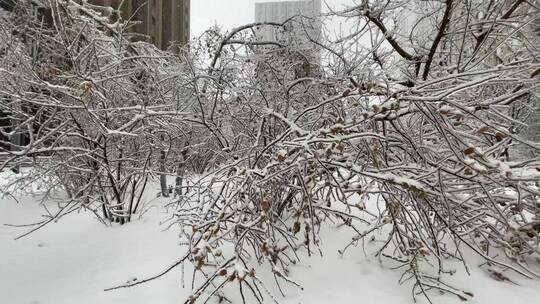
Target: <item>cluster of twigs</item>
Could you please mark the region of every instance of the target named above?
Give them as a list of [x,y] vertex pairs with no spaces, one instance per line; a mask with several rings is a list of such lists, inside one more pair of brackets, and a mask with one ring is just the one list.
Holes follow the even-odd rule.
[[[339,252],[346,255],[358,243],[385,235],[375,253],[403,270],[402,282],[413,282],[413,296],[435,290],[467,300],[472,294],[444,282],[454,270],[446,266],[449,259],[460,261],[468,272],[467,255],[474,251],[499,276],[507,269],[531,279],[540,275],[535,269],[540,233],[539,144],[524,137],[527,117],[538,100],[539,51],[534,43],[539,9],[527,1],[503,1],[487,5],[464,1],[366,1],[330,15],[355,21],[351,33],[334,40],[309,36],[318,23],[309,18],[292,18],[282,23],[254,23],[239,27],[222,36],[217,30],[208,31],[207,40],[191,50],[193,54],[211,54],[209,62],[187,55],[181,59],[147,46],[144,52],[128,41],[117,22],[113,26],[96,17],[91,26],[96,32],[86,32],[93,12],[71,1],[57,1],[48,30],[33,23],[27,36],[41,43],[41,50],[64,50],[65,59],[58,66],[50,65],[48,53],[41,53],[44,76],[29,68],[31,55],[21,53],[23,71],[12,71],[3,55],[1,72],[13,78],[7,85],[0,85],[0,94],[21,125],[8,136],[26,131],[30,143],[10,145],[9,158],[0,168],[35,155],[51,156],[44,175],[55,175],[77,206],[105,208],[102,213],[125,219],[134,212],[132,203],[140,201],[150,176],[181,171],[184,164],[204,173],[187,193],[177,183],[173,222],[179,226],[188,250],[178,261],[154,277],[119,287],[142,284],[190,261],[193,265],[193,294],[185,303],[205,302],[214,297],[228,301],[223,289],[236,281],[244,303],[252,298],[260,303],[266,297],[279,301],[266,289],[260,265],[265,264],[280,290],[283,283],[302,286],[289,277],[290,266],[300,261],[298,252],[318,253],[321,228],[330,223],[348,227],[356,235]],[[288,39],[265,41],[257,38],[257,31],[268,28],[281,34],[288,24],[308,38],[294,44]],[[417,5],[428,5],[408,32],[400,32],[398,17]],[[426,36],[415,39],[415,29],[422,27]],[[367,36],[371,42],[368,46],[362,44]],[[430,27],[421,26],[427,19]]]
[[[335,14],[350,17],[365,17],[368,21],[357,35],[371,25],[377,27],[399,55],[412,66],[410,81],[395,82],[391,77],[392,58],[379,56],[378,42],[369,52],[373,57],[373,64],[384,70],[364,78],[351,73],[335,76],[324,74],[292,75],[293,67],[304,64],[294,54],[277,47],[262,54],[254,50],[256,69],[255,81],[244,85],[243,90],[254,92],[239,105],[251,105],[249,112],[259,123],[251,125],[251,139],[233,159],[201,180],[192,192],[178,200],[175,216],[191,249],[186,260],[192,261],[205,284],[194,291],[191,301],[201,298],[204,290],[212,297],[232,280],[249,287],[254,298],[262,302],[255,271],[262,264],[268,264],[278,286],[282,282],[296,284],[289,276],[290,265],[299,261],[298,250],[311,254],[318,251],[320,229],[328,222],[348,226],[357,235],[339,252],[344,255],[353,245],[385,235],[375,255],[389,260],[403,270],[402,282],[413,281],[413,295],[422,294],[429,299],[429,291],[449,293],[463,300],[471,298],[473,293],[446,284],[445,277],[456,271],[446,265],[448,260],[459,260],[468,273],[467,257],[472,252],[486,261],[490,272],[499,274],[508,270],[529,278],[538,278],[537,263],[540,226],[538,143],[523,138],[524,121],[531,106],[538,102],[538,77],[537,49],[524,52],[514,60],[489,57],[494,52],[483,45],[502,43],[499,35],[488,38],[493,32],[517,34],[497,27],[485,28],[482,36],[471,42],[473,33],[461,32],[460,24],[473,9],[451,1],[431,7],[441,9],[439,32],[427,47],[425,55],[409,53],[382,23],[386,7],[364,4]],[[346,68],[367,60],[315,41],[316,45],[327,49]],[[443,42],[458,44],[457,52],[447,55],[437,50]],[[506,12],[503,7],[489,8],[500,12],[497,18],[508,19],[518,9],[512,5]],[[538,9],[527,6],[524,14],[533,21],[538,15]],[[241,29],[224,39],[221,45],[228,45],[235,35],[241,36]],[[533,156],[525,159],[516,155],[525,149]],[[471,43],[475,53],[467,53],[465,42]],[[220,92],[235,92],[236,88],[215,89]],[[228,100],[221,100],[223,106],[231,105]],[[376,204],[369,197],[377,197]]]
[[[192,117],[189,99],[179,98],[190,91],[186,79],[186,64],[181,63],[180,56],[162,51],[147,43],[130,41],[129,22],[115,21],[89,4],[75,1],[19,1],[10,15],[6,13],[0,35],[3,45],[0,67],[3,79],[0,89],[2,119],[5,123],[1,129],[0,146],[1,158],[0,171],[32,166],[32,174],[26,174],[6,187],[11,192],[27,186],[31,180],[48,180],[46,189],[61,189],[67,193],[66,203],[44,221],[42,225],[82,208],[92,211],[104,222],[129,222],[133,214],[137,212],[148,198],[148,183],[160,174],[173,171],[183,159],[180,152],[171,156],[168,151],[181,148],[192,129],[186,124]],[[10,31],[10,27],[23,30]]]

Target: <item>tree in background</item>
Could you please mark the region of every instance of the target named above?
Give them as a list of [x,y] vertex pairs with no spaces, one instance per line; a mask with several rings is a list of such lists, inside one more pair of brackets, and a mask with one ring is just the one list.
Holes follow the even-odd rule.
[[[149,179],[159,173],[162,151],[179,140],[170,135],[190,129],[187,122],[191,116],[190,99],[183,98],[190,90],[184,71],[186,67],[177,56],[157,50],[154,46],[141,42],[131,42],[126,30],[131,24],[124,22],[114,22],[92,7],[72,1],[35,1],[31,3],[19,1],[17,12],[3,19],[8,25],[2,28],[3,53],[0,65],[4,80],[0,87],[0,95],[4,101],[0,107],[14,123],[2,129],[2,147],[4,159],[0,169],[14,168],[32,162],[32,172],[15,181],[9,188],[24,187],[33,179],[47,182],[44,200],[56,190],[64,190],[68,197],[62,198],[57,211],[48,211],[48,216],[37,228],[81,208],[91,210],[105,221],[128,222],[143,202]],[[15,136],[24,137],[24,142],[9,140]],[[8,33],[9,28],[18,29]]]

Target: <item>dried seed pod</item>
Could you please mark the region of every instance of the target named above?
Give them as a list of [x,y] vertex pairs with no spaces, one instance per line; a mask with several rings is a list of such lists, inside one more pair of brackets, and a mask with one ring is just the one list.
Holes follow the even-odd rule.
[[300,221],[299,223],[298,221],[294,223],[293,228],[293,233],[296,234],[300,231],[301,226]]
[[268,211],[270,209],[270,205],[269,205],[268,201],[263,199],[261,202],[261,209],[264,211]]
[[467,148],[462,152],[466,155],[471,155],[475,153],[475,149],[474,147],[471,147]]

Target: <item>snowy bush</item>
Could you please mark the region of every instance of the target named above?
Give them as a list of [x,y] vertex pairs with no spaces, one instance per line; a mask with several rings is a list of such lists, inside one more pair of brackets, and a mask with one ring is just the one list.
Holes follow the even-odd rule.
[[[17,128],[2,131],[5,135],[2,147],[6,159],[0,169],[14,168],[30,163],[43,175],[51,175],[56,177],[50,186],[65,189],[70,201],[54,216],[59,217],[75,209],[87,208],[104,220],[125,223],[136,212],[147,189],[149,178],[158,174],[160,170],[169,166],[163,156],[170,146],[181,142],[174,134],[191,129],[186,123],[192,110],[188,99],[179,98],[190,92],[186,82],[185,66],[178,56],[157,50],[154,46],[141,42],[131,42],[127,31],[128,23],[113,22],[104,14],[73,1],[57,1],[58,6],[51,9],[47,1],[28,5],[20,4],[8,23],[25,31],[11,33],[3,32],[13,43],[6,44],[1,66],[7,81],[2,83],[1,94],[4,101],[2,109]],[[19,137],[19,143],[8,139]]]
[[[526,109],[538,103],[539,51],[530,41],[536,41],[538,8],[524,1],[483,3],[455,1],[395,1],[367,1],[331,14],[355,24],[341,37],[309,37],[309,46],[285,40],[267,41],[256,38],[261,26],[281,29],[292,22],[301,28],[307,21],[300,17],[281,23],[252,23],[225,33],[213,29],[191,46],[190,53],[181,59],[143,44],[129,42],[121,22],[112,23],[73,1],[58,1],[66,11],[54,11],[50,28],[40,29],[30,21],[26,26],[40,34],[25,35],[41,43],[36,69],[25,68],[33,54],[20,52],[21,72],[10,73],[15,80],[1,87],[0,93],[16,107],[36,110],[19,112],[22,130],[26,130],[31,142],[16,147],[1,169],[33,155],[48,154],[50,162],[43,166],[44,174],[54,174],[76,204],[127,221],[151,176],[190,169],[201,176],[188,192],[178,191],[173,203],[174,221],[189,248],[177,262],[153,277],[120,287],[133,286],[161,276],[185,262],[194,265],[193,284],[199,283],[186,303],[202,303],[215,296],[225,300],[224,288],[237,285],[244,301],[262,301],[267,296],[277,301],[267,290],[261,271],[268,270],[278,284],[302,285],[289,277],[290,266],[300,261],[297,252],[319,253],[320,231],[326,225],[348,226],[355,235],[338,253],[350,254],[352,247],[367,242],[380,245],[374,256],[403,272],[401,283],[410,282],[414,297],[436,291],[450,294],[467,301],[474,294],[446,282],[455,271],[447,261],[459,261],[468,272],[464,251],[477,254],[497,279],[507,270],[535,279],[540,231],[539,144],[522,136],[528,113]],[[417,12],[407,27],[400,18],[413,10]],[[512,149],[526,150],[530,158],[517,158]],[[8,71],[9,58],[3,54],[1,72]],[[12,50],[26,42],[11,43]],[[40,121],[37,133],[32,124]]]
[[[256,301],[262,301],[265,288],[257,271],[267,265],[278,282],[297,284],[288,277],[290,266],[298,261],[297,250],[318,253],[320,228],[330,223],[348,226],[357,235],[339,251],[346,255],[351,247],[368,240],[381,244],[375,256],[404,271],[401,282],[412,281],[413,295],[421,294],[429,298],[429,290],[450,293],[465,301],[473,296],[471,292],[449,285],[445,279],[457,270],[447,265],[449,260],[460,260],[466,272],[469,268],[463,251],[472,251],[486,261],[490,272],[500,278],[507,269],[529,278],[539,277],[535,269],[540,229],[538,144],[521,136],[526,107],[538,103],[538,49],[524,47],[536,32],[526,26],[538,16],[538,10],[519,1],[510,6],[470,7],[458,1],[431,2],[424,17],[436,22],[424,47],[415,46],[414,35],[398,31],[400,20],[389,20],[394,13],[414,7],[415,3],[401,7],[380,1],[366,2],[334,14],[358,20],[358,31],[335,41],[313,41],[313,48],[328,50],[324,63],[338,63],[348,69],[330,69],[301,76],[290,73],[303,59],[290,55],[299,50],[286,46],[256,48],[265,42],[254,40],[249,33],[260,25],[252,24],[234,30],[219,43],[209,74],[215,108],[236,113],[229,115],[240,120],[240,125],[231,124],[232,133],[241,144],[229,152],[232,159],[202,179],[194,191],[177,202],[176,218],[191,249],[179,263],[191,261],[203,282],[188,302],[198,302],[217,294],[232,281],[238,282],[244,299],[246,289]],[[494,24],[478,33],[469,29],[486,20],[469,20],[473,10],[489,10],[489,20],[521,18],[518,28]],[[534,158],[520,159],[510,152],[509,147],[520,147],[533,152]],[[347,48],[374,31],[371,48]],[[252,78],[217,78],[231,69],[239,76],[244,71],[254,71]],[[380,204],[366,205],[368,198],[376,196]],[[505,44],[509,53],[493,51]]]

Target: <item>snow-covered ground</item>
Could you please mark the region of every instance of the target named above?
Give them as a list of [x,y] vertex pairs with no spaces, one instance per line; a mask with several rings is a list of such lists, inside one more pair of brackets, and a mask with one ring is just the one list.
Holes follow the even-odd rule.
[[[186,288],[182,288],[180,267],[160,279],[136,287],[105,292],[105,288],[124,283],[135,278],[139,280],[156,273],[172,263],[185,252],[174,229],[164,231],[165,226],[159,224],[169,216],[159,201],[154,201],[144,217],[124,226],[106,227],[98,222],[91,213],[83,212],[65,217],[58,223],[53,223],[18,241],[13,239],[26,230],[2,225],[27,223],[39,218],[43,211],[32,195],[26,195],[17,202],[6,197],[0,201],[0,304],[81,304],[112,303],[116,304],[183,303],[190,293],[189,278],[192,272],[186,268]],[[267,286],[280,302],[286,304],[359,303],[400,304],[413,302],[409,284],[397,285],[400,273],[383,266],[376,259],[365,256],[361,247],[349,249],[344,257],[340,257],[337,251],[351,238],[346,230],[328,227],[322,235],[324,259],[317,255],[310,258],[305,257],[302,263],[291,268],[291,278],[303,285],[304,290],[292,287],[285,287],[286,297],[282,298],[271,280]],[[450,281],[456,285],[475,294],[472,303],[508,304],[513,303],[535,303],[540,297],[540,282],[516,277],[511,277],[518,285],[492,280],[484,270],[476,267],[481,262],[473,257],[469,263],[473,274],[469,278],[457,264],[458,273]],[[462,303],[459,299],[446,295],[433,295],[434,303]],[[235,303],[242,303],[237,297],[231,296]],[[419,298],[419,302],[427,303],[426,299]],[[268,297],[266,303],[273,303]]]

